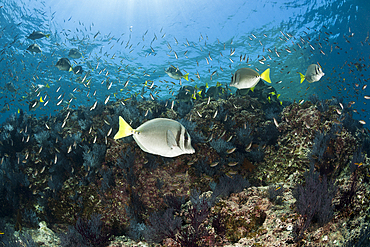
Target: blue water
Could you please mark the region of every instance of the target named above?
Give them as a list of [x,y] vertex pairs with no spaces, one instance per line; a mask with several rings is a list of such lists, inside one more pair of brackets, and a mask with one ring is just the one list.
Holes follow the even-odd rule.
[[[316,93],[320,98],[343,97],[346,103],[356,101],[352,107],[359,112],[353,117],[367,121],[368,116],[365,96],[368,89],[362,90],[368,79],[369,42],[368,38],[370,2],[357,0],[307,1],[233,1],[229,3],[222,1],[86,1],[15,1],[9,0],[0,4],[0,41],[1,91],[0,108],[9,103],[9,110],[1,114],[1,122],[20,109],[28,111],[29,102],[36,98],[37,93],[24,99],[32,91],[31,84],[49,84],[50,88],[42,88],[40,95],[47,103],[31,113],[37,116],[55,114],[67,104],[56,105],[62,99],[66,102],[74,98],[68,107],[76,108],[80,105],[92,106],[96,100],[102,105],[109,94],[111,101],[127,99],[136,94],[148,98],[150,92],[160,99],[173,99],[181,86],[179,81],[170,78],[163,70],[172,65],[189,74],[190,81],[181,80],[181,85],[216,85],[217,81],[224,85],[229,84],[231,75],[238,69],[247,66],[261,71],[271,67],[271,81],[283,101],[307,100],[309,95]],[[81,77],[58,69],[54,66],[60,57],[67,57],[70,48],[79,48],[84,58],[71,59],[73,65],[81,65],[85,71]],[[318,82],[311,84],[305,82],[300,85],[298,72],[305,73],[308,64],[319,63],[326,75]],[[25,38],[34,30],[43,32],[52,36],[34,41]],[[31,54],[25,50],[31,43],[36,43],[43,49],[41,54]],[[17,92],[11,93],[3,86],[9,81],[15,84]],[[357,70],[353,63],[360,63],[365,67],[361,72]],[[152,90],[145,86],[144,95],[142,90],[147,80],[148,85],[154,83]],[[240,56],[249,58],[249,63],[240,60]],[[88,71],[84,84],[79,83]],[[107,86],[111,81],[112,85],[108,91]],[[258,61],[264,56],[263,64]],[[85,85],[91,79],[90,86]],[[230,55],[235,48],[235,54]]]
[[[78,1],[36,0],[7,0],[0,3],[0,125],[8,118],[22,111],[37,117],[56,115],[66,108],[77,109],[81,106],[103,105],[118,101],[149,100],[154,96],[161,103],[174,101],[181,86],[229,86],[231,77],[239,68],[248,67],[260,72],[271,69],[271,84],[280,96],[283,106],[308,100],[313,93],[321,99],[337,98],[353,109],[353,118],[370,126],[368,101],[370,97],[369,79],[370,41],[370,1],[364,0],[239,0],[227,1],[215,0],[181,1],[159,0],[82,0]],[[15,217],[19,198],[19,205],[28,197],[22,188],[31,184],[25,191],[34,195],[28,208],[36,215],[36,197],[44,202],[58,191],[67,178],[79,179],[82,173],[86,174],[79,186],[92,179],[98,168],[103,181],[110,181],[109,171],[114,171],[123,162],[135,164],[132,160],[145,158],[144,151],[137,156],[127,145],[117,157],[128,159],[109,164],[116,156],[111,155],[122,148],[119,143],[108,138],[97,140],[101,136],[108,137],[108,125],[100,128],[96,121],[103,121],[98,117],[85,117],[80,123],[69,126],[60,134],[56,128],[66,124],[55,118],[50,129],[46,122],[27,120],[25,127],[14,129],[17,125],[16,117],[6,125],[1,127],[2,147],[10,152],[2,151],[3,188],[11,188],[6,192],[8,209],[11,204],[13,212],[8,214]],[[206,149],[215,149],[221,163],[230,164],[243,161],[243,166],[258,165],[259,161],[250,161],[243,148],[224,145],[226,151],[218,151],[210,144],[202,144],[191,136],[200,158]],[[73,67],[82,66],[84,72],[80,75],[58,69],[55,65],[60,58],[67,57],[71,48],[77,48],[83,56],[77,59],[70,58]],[[320,64],[325,75],[316,83],[300,82],[299,72],[304,74],[310,64]],[[164,72],[169,66],[178,67],[183,74],[189,73],[189,81],[172,79]],[[222,140],[226,130],[220,135],[213,131],[213,122],[209,128],[211,135],[203,138],[204,133],[194,132],[199,140],[219,136],[220,143],[229,143]],[[184,159],[181,164],[218,162],[210,151],[203,161]],[[41,31],[51,36],[33,41],[26,38],[34,31]],[[92,130],[80,132],[89,121],[94,122],[95,139],[89,134]],[[362,166],[361,155],[350,153],[352,165]],[[32,54],[25,49],[35,43],[41,47],[42,53]],[[98,162],[104,153],[104,166],[90,170],[91,160]],[[34,111],[28,110],[32,101],[41,98],[45,101]],[[253,155],[262,156],[261,146],[265,146],[264,141],[259,140],[254,143],[259,148]],[[45,171],[41,186],[35,175]],[[263,130],[267,133],[272,127],[265,121]],[[109,131],[116,132],[118,123],[112,124]],[[236,153],[226,158],[220,155],[230,151]],[[14,84],[16,91],[9,90],[6,83]],[[26,140],[26,128],[35,128],[27,136]],[[32,168],[28,175],[23,178],[26,168]],[[39,133],[40,125],[49,129]],[[149,163],[155,168],[154,157]],[[84,115],[71,113],[75,118]],[[49,218],[40,213],[40,219]],[[222,106],[217,111],[221,116]],[[327,148],[327,153],[336,150]],[[106,172],[107,164],[112,165]],[[133,111],[126,110],[135,117]],[[234,93],[236,88],[229,88]],[[47,142],[38,141],[44,138]],[[22,113],[18,119],[23,119]]]

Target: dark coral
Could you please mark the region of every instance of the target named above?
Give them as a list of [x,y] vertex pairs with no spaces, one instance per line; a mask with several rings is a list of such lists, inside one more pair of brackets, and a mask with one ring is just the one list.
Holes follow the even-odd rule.
[[233,176],[232,178],[226,175],[222,175],[219,179],[218,183],[216,185],[213,190],[213,194],[212,197],[215,198],[219,196],[224,197],[224,198],[230,196],[231,193],[236,193],[240,192],[244,189],[249,187],[250,186],[249,181],[242,177],[243,176],[237,175]]
[[145,239],[151,242],[159,243],[165,239],[165,238],[169,238],[176,239],[177,232],[181,229],[182,219],[179,217],[174,215],[174,208],[169,208],[162,212],[156,212],[152,213],[149,217],[149,223],[147,227],[147,230],[145,234]]
[[80,218],[78,218],[76,223],[74,227],[69,227],[68,231],[60,235],[61,242],[61,246],[66,247],[73,247],[77,246],[84,247],[102,247],[106,246],[109,241],[110,236],[109,231],[105,228],[104,224],[100,219],[100,215],[92,215],[91,219],[87,220]]
[[303,237],[305,231],[310,226],[311,222],[315,220],[321,225],[325,224],[330,221],[334,214],[332,202],[336,192],[336,188],[332,182],[328,182],[325,175],[321,177],[318,172],[315,172],[313,166],[311,166],[310,170],[305,173],[306,180],[304,185],[298,184],[293,191],[293,195],[296,199],[296,207],[300,217],[296,222],[294,226],[294,238],[296,242],[299,242]]

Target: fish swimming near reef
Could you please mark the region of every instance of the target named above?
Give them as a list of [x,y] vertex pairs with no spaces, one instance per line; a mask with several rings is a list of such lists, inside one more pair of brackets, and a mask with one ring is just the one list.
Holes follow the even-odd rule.
[[26,38],[33,40],[39,39],[44,37],[49,38],[50,36],[50,34],[44,34],[43,32],[39,31],[34,31]]
[[40,45],[34,44],[30,45],[27,49],[29,52],[36,53],[40,53],[42,52],[40,47],[38,46]]
[[361,72],[363,68],[366,68],[366,66],[362,64],[358,63],[354,63],[354,67],[355,66],[357,70]]
[[189,81],[188,77],[189,73],[188,73],[184,75],[182,74],[180,70],[175,68],[171,66],[168,68],[167,68],[165,72],[172,78],[177,80],[181,80],[179,79],[183,78],[188,81]]
[[245,89],[249,88],[253,91],[258,82],[262,79],[268,82],[269,83],[271,83],[270,76],[269,77],[270,72],[269,68],[264,71],[261,75],[256,71],[252,69],[248,68],[239,68],[234,74],[231,79],[231,81],[230,86],[235,87],[239,89]]
[[71,49],[70,50],[68,56],[74,59],[77,59],[82,57],[81,51],[80,53],[78,50],[79,49],[73,48]]
[[49,84],[47,83],[46,85],[40,84],[34,85],[36,86],[32,85],[32,87],[35,91],[36,92],[40,90],[41,89],[46,88],[50,88]]
[[40,103],[44,102],[41,96],[40,99],[36,99],[30,102],[29,105],[29,111],[33,111],[34,110],[41,104],[38,103],[42,102]]
[[7,102],[0,110],[1,113],[5,113],[5,112],[10,110],[9,104]]
[[6,84],[6,88],[11,92],[16,92],[17,91],[13,83],[11,82],[7,82]]
[[193,154],[195,151],[191,144],[191,138],[184,126],[175,120],[164,118],[157,118],[147,121],[136,129],[133,129],[120,115],[119,120],[119,129],[113,139],[119,139],[127,136],[132,135],[136,142],[143,151],[165,157],[175,157],[184,154]]
[[94,67],[92,65],[90,61],[86,61],[86,63],[87,67],[93,71],[94,71]]
[[325,75],[322,70],[320,66],[316,64],[312,64],[310,65],[309,65],[305,75],[304,75],[301,73],[299,73],[301,78],[301,83],[305,80],[306,80],[310,83],[316,82],[320,80],[322,76],[324,76]]
[[78,65],[79,66],[76,66],[72,69],[74,74],[77,74],[78,75],[83,73],[83,69],[82,66]]
[[72,71],[72,69],[73,69],[71,64],[68,58],[63,58],[59,59],[55,66],[60,70],[65,71]]

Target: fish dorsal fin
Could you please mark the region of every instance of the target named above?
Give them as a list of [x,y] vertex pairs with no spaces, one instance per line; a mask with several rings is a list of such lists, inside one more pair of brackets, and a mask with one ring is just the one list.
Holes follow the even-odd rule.
[[167,140],[167,145],[172,149],[177,146],[178,146],[177,141],[176,143],[176,139],[174,135],[171,130],[167,130],[166,138]]

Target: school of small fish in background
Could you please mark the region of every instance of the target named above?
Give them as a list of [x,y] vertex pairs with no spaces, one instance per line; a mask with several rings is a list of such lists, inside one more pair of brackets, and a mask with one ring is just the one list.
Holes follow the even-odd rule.
[[[186,39],[183,43],[186,49],[184,53],[176,52],[168,40],[167,44],[169,65],[163,65],[163,72],[144,67],[132,68],[129,62],[124,66],[129,59],[127,55],[135,51],[142,54],[144,59],[150,56],[155,56],[162,51],[153,48],[155,41],[159,39],[155,33],[149,45],[140,43],[134,44],[130,42],[133,34],[131,27],[127,42],[123,41],[124,33],[118,38],[109,34],[104,36],[103,40],[111,45],[110,49],[119,44],[130,51],[111,55],[108,51],[94,59],[92,53],[86,53],[77,48],[69,48],[67,57],[59,57],[53,66],[63,73],[72,72],[76,77],[60,74],[51,67],[42,73],[49,73],[42,79],[35,73],[28,88],[20,88],[14,83],[19,80],[16,75],[11,74],[14,79],[8,81],[3,89],[11,94],[22,94],[19,101],[26,100],[30,112],[40,108],[47,111],[47,106],[51,106],[50,101],[54,101],[52,105],[66,109],[80,105],[85,105],[95,98],[90,109],[95,109],[97,105],[102,103],[106,104],[113,98],[123,104],[133,98],[140,97],[155,100],[160,99],[170,101],[172,107],[176,102],[174,95],[183,84],[184,80],[194,86],[191,95],[193,99],[204,94],[205,89],[211,90],[208,85],[216,81],[216,88],[222,84],[228,92],[235,93],[230,87],[234,87],[238,89],[248,89],[252,91],[260,80],[265,81],[275,87],[284,82],[276,77],[278,68],[282,66],[279,60],[285,53],[288,55],[300,52],[304,57],[314,53],[314,59],[320,59],[320,56],[327,56],[336,49],[341,49],[335,41],[332,45],[329,38],[333,34],[323,25],[320,30],[310,30],[320,34],[315,40],[308,37],[308,33],[304,32],[305,36],[295,35],[280,30],[279,44],[285,44],[283,49],[276,46],[272,47],[265,47],[262,40],[268,38],[268,34],[260,34],[261,38],[251,33],[245,41],[251,48],[261,46],[263,55],[259,55],[254,60],[246,53],[238,55],[233,47],[233,39],[223,43],[217,38],[218,48],[213,48],[202,59],[199,55],[193,64],[182,67],[183,61],[188,58],[192,52],[192,48],[206,50],[209,45],[208,36],[204,37],[200,34],[199,43],[192,42]],[[319,84],[312,88],[308,85],[306,91],[320,89],[320,79],[325,75],[319,62],[306,64],[307,70],[304,75],[298,71],[293,82],[297,86],[305,81]],[[36,29],[25,38],[33,42],[25,50],[39,60],[37,69],[44,58],[42,57],[44,46],[37,44],[38,40],[44,39],[51,40],[57,38],[57,34],[45,33]],[[83,44],[86,40],[95,41],[102,34],[99,30],[93,37],[84,33],[82,41],[77,37],[69,38],[70,30],[63,30],[66,37],[70,42]],[[193,79],[188,71],[201,66],[200,58],[209,67],[208,74],[200,73],[197,69],[194,75],[197,79]],[[2,107],[0,112],[4,113],[10,111],[19,113],[20,108],[12,109],[13,102],[6,102]],[[292,91],[283,86],[276,92],[270,93],[284,100],[284,91]],[[355,62],[355,69],[360,72],[365,71],[367,67],[364,63]],[[67,86],[74,88],[66,90],[53,99],[49,90],[55,90],[56,94]],[[349,30],[350,35],[343,37],[346,42],[355,35]],[[224,79],[228,77],[226,70],[231,72],[231,82]],[[180,43],[176,37],[172,37],[177,47]],[[230,46],[230,54],[225,54],[226,46]],[[143,43],[147,37],[148,30],[142,36]],[[120,61],[118,67],[113,63],[118,57]],[[167,36],[161,28],[162,40]],[[360,124],[366,124],[366,120],[360,119]],[[87,31],[87,27],[82,23],[78,23]],[[55,48],[49,57],[54,58]],[[362,44],[368,44],[368,35],[366,39]],[[166,74],[175,81],[167,80]],[[219,67],[212,65],[216,60]],[[280,68],[280,74],[287,67]],[[144,149],[140,141],[136,139],[139,145]],[[273,71],[273,81],[269,78]],[[77,33],[84,30],[76,28]],[[142,74],[138,74],[139,70],[144,70]],[[87,94],[82,97],[75,94]],[[103,46],[98,53],[103,53]],[[363,99],[370,99],[366,94]],[[90,32],[94,25],[90,24]],[[98,88],[104,84],[106,88]],[[366,83],[361,89],[366,89]],[[260,73],[261,66],[264,71]],[[218,58],[214,53],[219,53]],[[323,39],[320,35],[326,35]],[[361,84],[355,84],[357,88]],[[351,100],[351,106],[355,101]],[[56,43],[57,47],[62,45]],[[299,104],[305,100],[301,99]],[[172,143],[168,138],[167,142]]]

